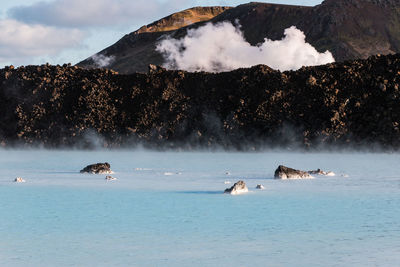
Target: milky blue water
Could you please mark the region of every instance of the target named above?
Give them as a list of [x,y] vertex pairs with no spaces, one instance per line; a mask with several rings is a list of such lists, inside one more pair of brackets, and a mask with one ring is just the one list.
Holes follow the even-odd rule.
[[[400,266],[400,154],[315,154],[282,152],[260,153],[243,153],[111,151],[81,152],[76,151],[0,151],[0,266]],[[319,168],[336,172],[337,177],[318,177],[312,180],[279,181],[272,179],[274,170],[280,164],[306,170]],[[90,163],[109,161],[118,181],[106,182],[105,175],[80,174],[79,170]],[[233,196],[222,194],[227,181],[235,182],[241,179],[246,182],[251,192],[245,195]],[[19,184],[11,182],[18,176],[24,177],[27,183]],[[254,188],[258,184],[263,184],[267,189],[259,192]]]

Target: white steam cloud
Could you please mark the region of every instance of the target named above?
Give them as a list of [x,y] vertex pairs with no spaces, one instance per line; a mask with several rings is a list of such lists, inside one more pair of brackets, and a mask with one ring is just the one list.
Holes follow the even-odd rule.
[[204,26],[197,29],[190,29],[184,38],[178,40],[170,38],[162,40],[157,46],[157,51],[163,54],[166,61],[165,67],[171,69],[181,69],[189,71],[201,71],[216,72],[227,71],[243,67],[249,67],[260,64],[268,65],[269,67],[283,71],[290,70],[296,70],[304,66],[311,66],[327,64],[335,61],[330,52],[320,53],[311,45],[305,41],[305,34],[294,26],[286,29],[282,40],[273,41],[266,38],[263,43],[257,46],[253,46],[246,41],[239,26],[234,26],[228,22],[224,22],[214,25],[209,23]]
[[102,68],[109,66],[115,59],[115,57],[113,56],[108,57],[104,55],[100,54],[96,54],[91,57],[91,58],[96,66]]

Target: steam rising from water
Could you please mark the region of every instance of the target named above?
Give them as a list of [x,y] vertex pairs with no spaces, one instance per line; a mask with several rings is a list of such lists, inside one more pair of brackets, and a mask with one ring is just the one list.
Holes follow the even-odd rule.
[[197,29],[190,29],[184,38],[178,40],[170,38],[165,39],[158,44],[157,51],[164,55],[166,62],[165,67],[172,69],[181,69],[191,71],[201,71],[216,72],[227,71],[243,67],[250,67],[259,64],[265,64],[272,68],[277,69],[282,71],[299,69],[303,66],[310,66],[327,64],[335,61],[331,53],[327,51],[324,53],[319,53],[315,48],[305,41],[305,34],[294,26],[285,30],[284,34],[285,36],[282,40],[274,41],[265,38],[263,43],[257,46],[253,46],[246,41],[239,26],[235,26],[228,22],[224,22],[214,25],[209,23],[204,26]]

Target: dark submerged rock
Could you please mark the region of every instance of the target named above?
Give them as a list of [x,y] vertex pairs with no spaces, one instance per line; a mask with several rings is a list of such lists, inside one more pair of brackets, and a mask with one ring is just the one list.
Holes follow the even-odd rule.
[[80,171],[80,173],[84,173],[101,174],[111,174],[113,173],[110,168],[110,164],[106,162],[107,163],[99,163],[86,166],[85,168]]

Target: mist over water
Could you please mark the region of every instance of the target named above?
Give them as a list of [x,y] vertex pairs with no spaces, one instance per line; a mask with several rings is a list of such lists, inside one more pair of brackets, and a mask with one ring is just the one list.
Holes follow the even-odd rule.
[[215,72],[228,71],[244,67],[249,67],[260,64],[264,64],[270,67],[281,71],[292,70],[296,70],[304,66],[311,66],[327,64],[335,61],[331,53],[327,51],[323,53],[319,53],[313,46],[306,42],[304,33],[294,26],[287,28],[284,32],[284,39],[275,41],[265,38],[263,43],[257,46],[253,46],[245,40],[239,24],[235,26],[228,22],[213,24],[209,23],[196,29],[190,29],[185,37],[181,39],[168,38],[161,41],[157,47],[157,51],[163,54],[166,61],[165,66],[170,69],[181,69],[189,71],[200,71]]
[[[0,236],[0,264],[6,266],[68,266],[72,265],[91,266],[335,266],[395,266],[399,261],[400,204],[399,199],[400,177],[395,167],[400,159],[400,154],[267,152],[261,153],[239,153],[123,151],[94,151],[0,150]],[[336,177],[317,177],[312,180],[280,181],[273,179],[273,173],[279,164],[306,170],[319,168],[337,173]],[[108,161],[118,181],[107,182],[104,175],[79,174],[79,170],[88,164]],[[240,196],[223,195],[224,188],[239,180],[245,180],[251,193]],[[17,176],[23,177],[27,183],[19,184],[11,182]],[[256,184],[263,184],[267,190],[255,191]]]

